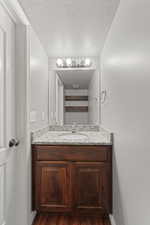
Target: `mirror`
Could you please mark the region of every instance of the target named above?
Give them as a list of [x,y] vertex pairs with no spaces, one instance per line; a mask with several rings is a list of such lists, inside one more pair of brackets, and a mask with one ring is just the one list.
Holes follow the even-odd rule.
[[52,89],[55,93],[55,99],[51,99],[51,105],[53,105],[52,101],[56,102],[55,103],[55,115],[50,115],[55,117],[53,122],[58,125],[67,125],[76,123],[77,124],[85,124],[83,125],[92,124],[94,125],[99,124],[99,76],[98,72],[94,69],[90,69],[84,68],[76,69],[72,69],[61,69],[55,70],[55,82],[50,81],[51,85],[50,89]]

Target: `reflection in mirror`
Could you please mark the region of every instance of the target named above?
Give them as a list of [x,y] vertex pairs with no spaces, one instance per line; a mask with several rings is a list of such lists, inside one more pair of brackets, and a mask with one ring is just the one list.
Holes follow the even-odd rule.
[[94,125],[99,123],[99,99],[98,95],[99,91],[99,87],[98,72],[93,69],[87,69],[68,69],[56,70],[55,76],[56,84],[56,107],[55,124],[61,125],[66,124],[85,124],[83,125],[90,124],[94,124]]

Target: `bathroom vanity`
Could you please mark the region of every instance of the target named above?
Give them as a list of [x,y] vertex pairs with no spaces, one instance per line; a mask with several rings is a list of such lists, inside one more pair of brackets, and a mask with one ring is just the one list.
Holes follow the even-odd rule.
[[[72,139],[71,141],[59,138],[61,133],[61,131],[54,142],[54,136],[50,138],[50,136],[59,132],[49,132],[46,137],[39,138],[32,143],[32,151],[33,191],[33,208],[40,212],[64,213],[81,214],[89,214],[93,215],[108,214],[112,212],[112,144],[110,140],[103,143],[99,138],[97,143],[93,136],[93,141],[89,139],[77,141]],[[84,132],[92,138],[92,134],[98,135],[99,132]]]

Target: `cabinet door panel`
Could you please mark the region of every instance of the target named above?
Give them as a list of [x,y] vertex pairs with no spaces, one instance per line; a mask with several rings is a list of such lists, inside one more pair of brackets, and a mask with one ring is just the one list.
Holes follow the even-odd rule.
[[63,162],[37,162],[36,169],[37,176],[36,185],[37,186],[36,191],[37,189],[36,198],[36,208],[45,211],[69,211],[70,207],[70,174],[69,163]]
[[75,163],[74,165],[75,183],[74,183],[76,191],[75,192],[74,191],[76,208],[81,211],[89,211],[91,212],[97,210],[103,210],[104,208],[103,194],[104,186],[105,163],[98,163],[94,162],[92,163],[86,162],[84,163]]

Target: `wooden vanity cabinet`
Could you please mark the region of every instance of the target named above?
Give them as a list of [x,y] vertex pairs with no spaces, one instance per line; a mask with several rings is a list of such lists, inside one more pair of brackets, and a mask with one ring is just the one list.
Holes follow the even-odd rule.
[[35,191],[36,189],[36,199],[36,208],[37,210],[50,211],[68,211],[71,209],[70,198],[70,193],[71,189],[70,188],[71,184],[69,163],[65,162],[58,161],[58,162],[57,162],[40,161],[36,162],[36,178],[35,182],[36,186]]
[[82,214],[111,213],[112,211],[112,146],[57,146],[33,145],[32,149],[33,159],[33,208],[39,211],[73,213]]
[[81,212],[94,213],[101,211],[109,211],[109,208],[106,209],[106,207],[104,195],[104,190],[106,190],[107,189],[105,181],[107,174],[106,175],[107,165],[104,164],[106,163],[92,162],[78,162],[74,164],[74,186],[76,187],[74,190],[74,195],[75,199],[74,199],[76,210],[77,212]]

